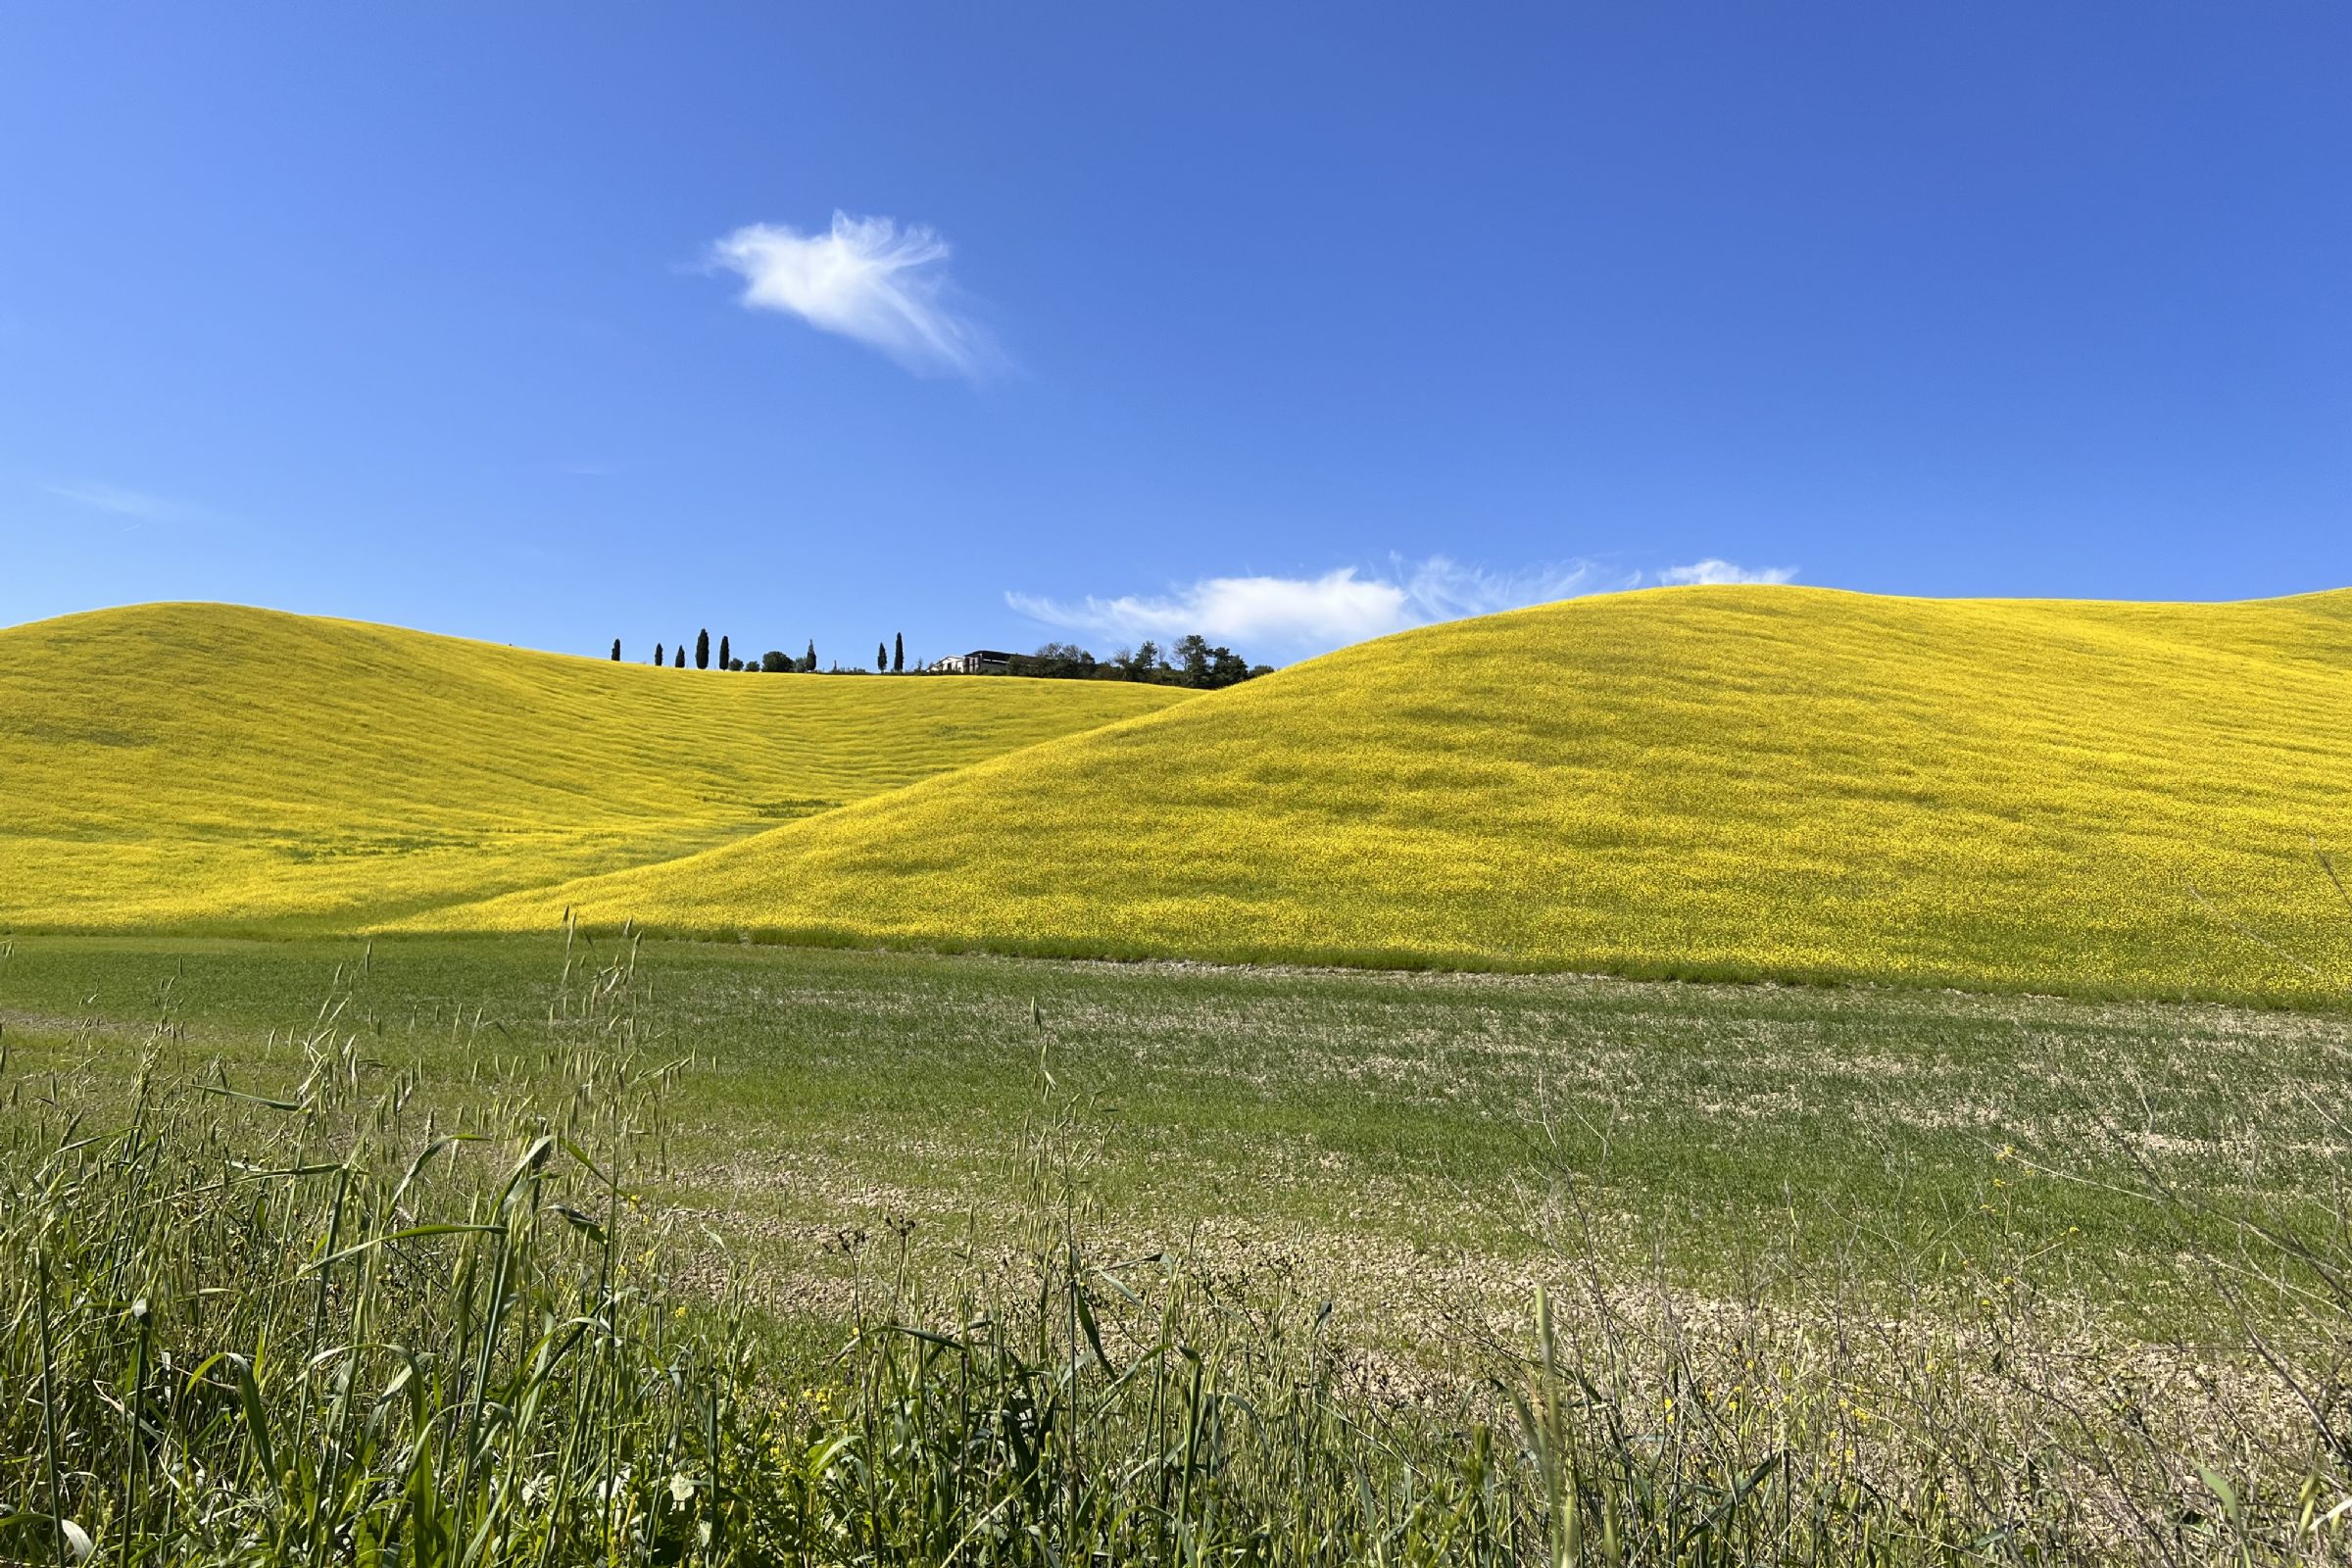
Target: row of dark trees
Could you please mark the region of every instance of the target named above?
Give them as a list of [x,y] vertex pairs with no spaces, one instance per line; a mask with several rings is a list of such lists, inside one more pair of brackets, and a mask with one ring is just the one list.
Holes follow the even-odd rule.
[[[811,638],[804,655],[797,659],[773,649],[752,660],[733,657],[728,636],[721,634],[716,655],[717,667],[725,671],[814,672],[818,670],[816,650]],[[894,634],[891,645],[877,645],[876,671],[900,672],[904,670],[904,634]],[[687,649],[683,641],[674,648],[674,662],[667,645],[657,642],[651,662],[658,666],[671,664],[680,669],[687,667]],[[698,670],[711,668],[712,659],[710,634],[707,628],[699,632],[694,645],[693,663]],[[623,659],[621,638],[612,640],[610,661],[617,662]],[[830,672],[839,673],[863,671],[843,671],[837,663]]]
[[[1125,680],[1208,689],[1229,686],[1271,670],[1267,664],[1252,665],[1226,646],[1208,644],[1204,637],[1195,633],[1182,639],[1165,654],[1151,640],[1132,650],[1122,647],[1107,660],[1098,660],[1093,653],[1070,643],[1049,642],[1032,654],[1010,656],[1006,673],[1037,678]],[[716,659],[719,669],[815,673],[819,667],[812,638],[798,660],[774,649],[749,661],[733,657],[728,637],[719,637]],[[903,634],[895,634],[889,644],[878,644],[874,670],[903,674],[906,666]],[[707,627],[695,638],[694,667],[708,670],[713,659]],[[658,666],[670,662],[666,646],[657,642],[651,662]],[[674,668],[687,667],[687,648],[682,642],[674,650]],[[622,643],[617,637],[612,644],[612,662],[622,661]],[[862,673],[834,664],[830,673]]]
[[1252,665],[1227,646],[1211,645],[1199,633],[1185,636],[1164,657],[1156,642],[1147,641],[1135,649],[1120,648],[1105,662],[1073,643],[1050,642],[1030,655],[1015,655],[1008,662],[1007,673],[1048,678],[1114,679],[1209,689],[1226,687],[1270,671],[1271,665]]

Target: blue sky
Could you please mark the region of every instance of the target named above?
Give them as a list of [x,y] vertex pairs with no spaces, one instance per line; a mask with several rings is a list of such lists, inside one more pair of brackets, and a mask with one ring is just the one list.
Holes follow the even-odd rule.
[[586,653],[723,630],[739,645],[858,658],[902,629],[911,655],[1072,636],[1100,650],[1191,624],[1274,661],[1414,620],[1700,570],[1900,593],[2232,599],[2352,584],[2352,9],[2338,4],[1606,4],[1495,9],[1350,6],[122,5],[33,0],[0,17],[0,622],[153,598],[231,599]]

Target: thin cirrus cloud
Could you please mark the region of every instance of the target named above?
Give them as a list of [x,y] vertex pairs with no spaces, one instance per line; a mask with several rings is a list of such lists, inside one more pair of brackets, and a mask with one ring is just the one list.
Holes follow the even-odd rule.
[[950,245],[928,226],[837,212],[828,230],[806,233],[786,224],[757,223],[736,229],[711,246],[710,262],[742,276],[744,307],[795,316],[818,329],[864,343],[919,374],[952,374],[976,379],[999,368],[1003,359],[987,332],[953,307],[954,286],[947,271]]
[[[1481,570],[1438,555],[1416,563],[1394,558],[1386,574],[1343,566],[1314,577],[1239,576],[1206,578],[1160,595],[1136,595],[1069,601],[1014,592],[1005,595],[1009,608],[1045,625],[1129,639],[1170,640],[1193,632],[1256,654],[1308,655],[1425,624],[1642,586],[1644,574],[1579,560],[1512,571]],[[1795,576],[1792,567],[1751,571],[1712,559],[1656,572],[1656,584],[1784,583]]]
[[197,509],[162,496],[111,484],[95,482],[50,484],[43,487],[45,493],[88,509],[140,522],[165,522],[190,519],[197,515]]
[[1796,573],[1793,567],[1746,568],[1716,557],[1689,564],[1664,568],[1657,575],[1660,585],[1784,584],[1792,580]]

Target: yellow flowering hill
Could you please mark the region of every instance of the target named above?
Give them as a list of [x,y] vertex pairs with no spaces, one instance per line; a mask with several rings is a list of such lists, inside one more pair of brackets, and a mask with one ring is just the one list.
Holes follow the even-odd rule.
[[543,654],[372,625],[212,605],[162,605],[93,612],[0,630],[0,929],[274,931],[352,928],[461,901],[693,853],[1014,749],[1164,707],[1188,694],[1124,684],[946,677],[858,679],[684,670]]
[[2352,914],[2313,852],[2352,838],[2352,593],[2230,605],[1928,601],[1782,587],[1697,587],[1590,599],[1423,629],[1372,642],[1165,710],[1009,755],[687,859],[440,913],[433,926],[544,927],[570,905],[594,922],[635,917],[657,929],[1127,956],[1609,970],[1633,974],[1856,979],[2123,994],[2316,995],[2345,981]]

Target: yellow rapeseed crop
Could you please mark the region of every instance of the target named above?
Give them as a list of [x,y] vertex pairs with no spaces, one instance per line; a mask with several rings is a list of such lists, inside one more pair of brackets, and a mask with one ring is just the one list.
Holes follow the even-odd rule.
[[108,611],[0,630],[0,929],[337,930],[597,871],[676,858],[1020,747],[1163,707],[1189,694],[1125,684],[943,677],[848,679],[670,669],[528,652],[403,630],[221,606],[171,605]]
[[1356,647],[1199,701],[1002,758],[700,856],[440,913],[418,924],[449,928],[543,927],[574,904],[593,921],[633,916],[659,929],[1098,954],[1604,969],[1636,974],[1861,979],[2136,994],[2319,994],[2351,981],[2352,916],[2312,853],[2352,836],[2352,593],[2223,606],[1907,600],[1791,588],[1684,588],[1592,599],[1428,628]]

